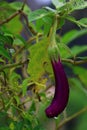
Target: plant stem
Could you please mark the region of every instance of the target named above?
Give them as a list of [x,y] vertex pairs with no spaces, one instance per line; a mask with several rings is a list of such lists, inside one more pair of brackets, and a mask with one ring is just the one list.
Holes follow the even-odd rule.
[[65,62],[70,63],[74,65],[77,65],[87,63],[87,59],[83,60],[75,61],[71,59],[66,59],[62,58],[62,61]]
[[[15,57],[19,55],[17,54],[20,54],[22,51],[30,46],[30,42],[31,43],[35,40],[36,40],[37,37],[35,36],[34,36],[30,38],[27,42],[26,46],[23,46],[14,54],[13,59],[17,58]],[[42,36],[42,34],[38,34],[38,37],[43,37]]]
[[[20,66],[29,62],[28,58],[26,61],[12,64],[7,64],[3,66],[0,68],[0,72],[1,72],[5,69],[11,68],[15,67]],[[70,63],[75,65],[87,63],[87,60],[73,61],[75,60],[69,59],[62,59],[63,63],[64,62]],[[15,54],[17,54],[20,52],[18,51],[19,52]],[[25,47],[21,48],[22,49]]]
[[6,19],[0,22],[0,25],[7,23],[17,16],[17,15],[21,14],[24,8],[26,1],[27,0],[24,0],[23,4],[21,8],[21,9],[18,10],[12,15]]
[[64,125],[68,122],[77,117],[83,113],[87,111],[87,106],[78,112],[69,117],[68,117],[63,121],[59,124],[57,130],[58,130]]
[[49,41],[52,47],[53,44],[56,44],[55,36],[56,36],[57,23],[57,16],[55,16],[54,19],[53,24],[50,30],[49,37]]
[[11,68],[23,65],[29,62],[28,58],[26,61],[17,63],[11,64],[7,64],[5,65],[0,68],[0,72],[1,72],[5,69]]

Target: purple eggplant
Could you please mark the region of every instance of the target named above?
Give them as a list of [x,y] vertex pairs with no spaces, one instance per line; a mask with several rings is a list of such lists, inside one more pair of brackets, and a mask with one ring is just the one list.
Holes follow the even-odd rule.
[[56,117],[64,110],[68,102],[69,94],[69,86],[67,78],[62,64],[60,59],[59,57],[58,61],[54,60],[52,60],[52,66],[55,78],[55,92],[54,97],[50,105],[46,108],[45,112],[46,112],[47,117],[51,118]]

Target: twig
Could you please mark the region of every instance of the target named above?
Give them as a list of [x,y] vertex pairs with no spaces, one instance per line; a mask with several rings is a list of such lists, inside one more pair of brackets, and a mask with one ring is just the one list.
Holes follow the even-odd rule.
[[[30,47],[30,43],[32,43],[35,39],[36,41],[36,36],[31,37],[29,40],[28,40],[26,45],[21,47],[18,51],[14,54],[13,59],[15,59],[17,55],[21,53],[24,49],[28,48],[29,45]],[[41,37],[42,35],[43,34],[38,34],[38,37]]]
[[[23,19],[25,20],[26,23],[26,25],[34,36],[34,35],[37,35],[37,32],[33,29],[33,27],[31,26],[28,21],[27,15],[24,12],[21,13],[21,16],[20,19],[22,19],[22,22],[23,22]],[[22,19],[22,18],[24,18]]]
[[20,9],[10,16],[6,19],[0,22],[0,25],[7,23],[15,17],[20,14],[21,14],[24,8],[26,1],[27,0],[24,0],[23,4],[21,8],[22,9]]
[[22,12],[23,11],[26,3],[26,0],[24,0],[23,4],[21,8]]
[[26,61],[17,63],[11,64],[7,64],[5,65],[0,68],[0,72],[1,72],[5,69],[11,68],[23,65],[29,62],[28,58]]
[[15,17],[21,13],[21,10],[16,11],[13,15],[12,15],[6,19],[0,22],[0,25],[7,23]]
[[83,113],[87,111],[87,106],[78,112],[69,117],[68,117],[63,121],[59,124],[57,129],[59,130],[60,128],[68,122],[77,117]]
[[77,65],[87,63],[87,59],[83,60],[75,61],[71,59],[62,59],[63,62],[72,63],[70,64]]

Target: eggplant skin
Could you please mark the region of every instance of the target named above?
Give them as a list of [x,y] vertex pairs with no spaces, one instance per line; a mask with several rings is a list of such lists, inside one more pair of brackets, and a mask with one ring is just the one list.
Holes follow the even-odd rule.
[[51,118],[56,117],[64,110],[68,102],[69,96],[69,87],[68,80],[65,73],[63,66],[60,60],[60,58],[57,62],[56,60],[51,61],[54,74],[55,80],[55,92],[54,97],[50,105],[46,108],[45,112],[47,117]]

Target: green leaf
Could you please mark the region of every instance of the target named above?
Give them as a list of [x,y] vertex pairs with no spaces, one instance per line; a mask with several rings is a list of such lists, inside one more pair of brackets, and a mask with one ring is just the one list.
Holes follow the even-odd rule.
[[16,11],[14,9],[10,7],[9,3],[8,3],[4,1],[3,1],[1,2],[0,3],[0,22],[6,19]]
[[[69,80],[71,80],[70,83],[71,89],[70,93],[68,106],[67,109],[68,116],[75,114],[77,112],[87,105],[86,100],[85,100],[87,97],[87,95],[82,92],[80,92],[82,91],[75,86],[77,84],[78,86],[78,83],[75,83],[78,81],[72,81],[72,79]],[[71,112],[70,110],[71,108]],[[75,106],[75,104],[76,104],[76,105]],[[74,106],[74,107],[73,108],[73,106]]]
[[7,35],[5,36],[7,41],[6,42],[7,44],[12,45],[13,43],[13,38],[11,36]]
[[[24,126],[25,122],[22,120],[18,121],[13,122],[14,128],[14,130],[22,130]],[[9,129],[11,130],[11,128]]]
[[6,28],[8,28],[8,32],[9,31],[14,34],[18,34],[22,31],[22,27],[23,27],[21,22],[19,16],[16,16],[15,18],[10,21],[8,21],[10,22],[5,24]]
[[70,48],[66,45],[62,43],[58,44],[61,57],[61,58],[65,58],[72,57],[74,56]]
[[82,83],[86,86],[87,86],[87,81],[86,76],[87,78],[87,70],[84,68],[77,66],[75,66],[72,68],[74,72],[79,78]]
[[47,16],[45,17],[41,18],[43,19],[38,19],[36,22],[36,28],[38,31],[39,32],[44,33],[44,35],[47,35],[48,34],[52,24],[52,20],[53,20],[51,17]]
[[34,105],[36,105],[34,100],[33,100],[29,109],[29,113],[33,114],[36,110],[36,106]]
[[13,122],[9,125],[10,130],[14,130],[15,128],[15,126]]
[[52,0],[53,5],[57,8],[59,8],[63,6],[64,6],[64,4],[65,0]]
[[6,37],[4,37],[4,36],[0,34],[0,46],[4,46],[4,45],[7,41],[6,42]]
[[30,12],[28,17],[29,21],[30,22],[40,19],[53,13],[53,12],[45,10],[46,9],[40,9]]
[[3,56],[11,61],[11,58],[7,50],[2,46],[0,46],[0,55]]
[[36,22],[36,30],[40,33],[42,33],[43,30],[42,29],[44,23],[43,22],[43,17],[42,19],[38,19]]
[[82,29],[84,30],[78,30],[80,31],[74,30],[72,30],[62,36],[61,42],[67,44],[68,44],[75,39],[83,35],[87,34],[87,29]]
[[26,95],[27,89],[29,83],[29,79],[25,79],[22,84],[22,89],[23,95]]
[[87,18],[83,18],[79,20],[80,22],[87,25]]
[[49,44],[48,39],[42,39],[41,41],[33,45],[29,48],[30,52],[30,60],[28,68],[28,72],[30,75],[30,79],[33,81],[40,81],[41,78],[44,73],[45,73],[44,62],[48,62],[49,61],[48,58],[48,54],[47,49]]
[[[76,10],[80,10],[80,9],[83,9],[87,7],[87,2],[83,0],[70,0],[69,2],[66,2],[64,0],[53,0],[53,4],[57,7],[57,11],[58,11],[58,13],[70,14],[72,12]],[[58,6],[58,7],[57,7]]]
[[78,122],[79,125],[75,128],[78,130],[85,130],[86,127],[87,129],[87,124],[86,120],[87,118],[87,114],[85,113],[83,113],[81,117],[79,119],[79,124]]
[[11,36],[7,35],[0,35],[0,45],[4,47],[5,47],[5,45],[9,47],[10,46],[11,46],[13,42],[13,38]]
[[32,129],[35,130],[47,130],[41,126],[43,125],[38,125],[34,128]]
[[16,36],[13,43],[15,45],[24,46],[26,43],[24,39],[19,35],[16,35]]
[[[11,8],[12,8],[17,11],[18,10],[22,8],[23,4],[23,2],[20,2],[16,1],[14,2],[13,2],[9,4]],[[28,7],[27,3],[24,7],[23,12],[27,14],[28,15],[30,11],[29,5]]]
[[65,11],[69,14],[74,11],[76,10],[80,10],[86,8],[87,6],[87,2],[83,0],[69,0],[71,1],[67,2],[64,8]]
[[87,18],[83,18],[79,20],[78,21],[79,25],[80,25],[87,28]]
[[18,106],[20,103],[20,99],[16,94],[14,97],[17,103]]
[[8,117],[8,115],[6,111],[4,110],[0,112],[0,130],[9,130],[9,129],[6,124],[8,124],[9,120],[9,117],[7,121],[6,119],[5,121],[6,117]]
[[75,56],[85,51],[87,51],[87,45],[79,46],[76,45],[72,47],[71,50],[72,54]]
[[59,27],[57,27],[61,29],[62,27],[65,23],[65,19],[61,17]]
[[53,22],[51,17],[45,17],[43,18],[44,28],[44,33],[45,35],[48,34]]
[[77,10],[83,9],[87,7],[87,2],[83,0],[71,0],[70,3],[70,7],[72,11]]
[[73,86],[74,85],[77,89],[79,91],[84,93],[82,94],[86,94],[87,97],[87,92],[84,87],[84,86],[78,78],[71,78],[70,80]]
[[75,17],[71,16],[69,16],[69,15],[65,18],[72,22],[76,24],[78,25],[76,26],[83,27],[87,28],[87,18],[83,18],[80,20],[76,20]]
[[18,10],[22,8],[23,2],[13,2],[9,4],[11,8],[15,9],[13,10]]

